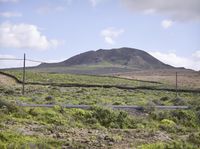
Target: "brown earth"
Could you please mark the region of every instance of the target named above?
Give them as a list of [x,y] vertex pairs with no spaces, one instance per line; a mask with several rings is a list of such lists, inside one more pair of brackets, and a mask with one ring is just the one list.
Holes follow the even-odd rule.
[[74,145],[78,147],[82,147],[95,148],[99,148],[122,149],[120,148],[126,149],[133,148],[140,145],[148,143],[153,143],[158,141],[167,142],[172,140],[170,135],[165,132],[159,131],[149,131],[134,129],[124,129],[126,130],[118,129],[108,129],[106,130],[102,129],[98,129],[76,128],[67,128],[63,127],[49,128],[43,125],[39,125],[35,123],[36,124],[29,124],[23,127],[14,128],[18,132],[24,135],[26,135],[33,136],[31,135],[43,136],[54,139],[63,141],[67,141],[64,143],[62,147],[63,149],[74,148]]
[[1,74],[0,75],[0,84],[2,85],[6,85],[11,86],[16,84],[16,81],[13,79],[5,75]]

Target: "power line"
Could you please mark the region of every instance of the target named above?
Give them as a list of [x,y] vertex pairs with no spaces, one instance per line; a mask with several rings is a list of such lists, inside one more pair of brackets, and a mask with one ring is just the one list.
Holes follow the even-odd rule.
[[[15,58],[0,58],[0,60],[12,60],[23,61],[25,59]],[[30,59],[26,59],[26,61],[34,62],[39,63],[49,63],[47,62],[36,60]]]

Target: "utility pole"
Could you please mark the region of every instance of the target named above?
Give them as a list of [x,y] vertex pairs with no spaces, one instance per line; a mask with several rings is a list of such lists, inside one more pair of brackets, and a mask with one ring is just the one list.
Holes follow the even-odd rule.
[[176,99],[178,96],[178,80],[177,71],[176,74]]
[[25,66],[26,56],[24,52],[23,66],[23,84],[22,91],[22,95],[24,95],[25,85]]

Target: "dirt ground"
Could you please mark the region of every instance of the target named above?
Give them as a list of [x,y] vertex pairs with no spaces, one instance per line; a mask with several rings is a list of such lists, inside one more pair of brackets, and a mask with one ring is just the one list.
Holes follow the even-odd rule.
[[16,84],[16,81],[13,79],[9,77],[2,74],[0,74],[0,84],[3,85],[11,86]]

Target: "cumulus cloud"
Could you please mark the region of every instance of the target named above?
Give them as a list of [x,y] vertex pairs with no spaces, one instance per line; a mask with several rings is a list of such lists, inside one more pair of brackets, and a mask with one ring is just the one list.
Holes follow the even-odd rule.
[[170,28],[173,24],[173,21],[169,20],[164,20],[161,22],[161,26],[165,29],[166,29]]
[[21,13],[17,12],[0,12],[0,16],[3,17],[7,18],[16,17],[21,17],[23,15]]
[[[140,13],[150,12],[152,15],[152,13],[166,16],[170,18],[174,21],[193,21],[195,20],[200,21],[200,1],[198,0],[121,0],[123,4],[132,10],[136,12],[142,12]],[[148,14],[150,13],[145,13]]]
[[112,27],[108,27],[110,28],[103,29],[101,32],[101,37],[102,35],[106,43],[111,44],[115,44],[115,39],[120,36],[120,35],[124,33],[124,29],[119,29]]
[[0,23],[0,47],[3,48],[9,48],[28,49],[33,49],[44,50],[58,46],[59,42],[58,40],[50,39],[49,39],[39,31],[38,27],[34,25],[21,23],[21,24],[2,23],[1,25]]
[[[198,60],[194,58],[194,54],[192,54],[190,58],[188,57],[183,57],[179,56],[176,54],[172,52],[166,53],[164,53],[156,51],[157,52],[149,52],[151,55],[163,62],[170,65],[177,67],[183,67],[196,70],[200,70],[200,57]],[[197,52],[198,54],[198,51],[194,52],[196,53]]]
[[[193,57],[200,60],[200,50],[198,51],[197,51],[193,53]],[[199,63],[199,65],[200,65],[200,64]]]

